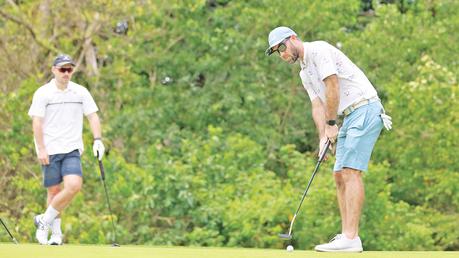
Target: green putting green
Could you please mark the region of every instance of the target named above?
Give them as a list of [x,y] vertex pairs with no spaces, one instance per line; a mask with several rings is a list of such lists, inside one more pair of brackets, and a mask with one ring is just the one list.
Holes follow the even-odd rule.
[[364,252],[359,254],[333,253],[321,253],[310,251],[296,250],[292,252],[288,252],[285,250],[238,248],[170,247],[136,246],[125,246],[119,247],[103,246],[81,245],[45,246],[41,246],[37,244],[21,244],[17,245],[4,243],[0,245],[0,257],[5,258],[50,258],[54,257],[65,258],[147,258],[245,258],[280,258],[284,257],[293,258],[297,257],[318,258],[332,257],[347,258],[355,257],[376,258],[395,258],[399,257],[416,258],[447,258],[459,257],[459,252]]

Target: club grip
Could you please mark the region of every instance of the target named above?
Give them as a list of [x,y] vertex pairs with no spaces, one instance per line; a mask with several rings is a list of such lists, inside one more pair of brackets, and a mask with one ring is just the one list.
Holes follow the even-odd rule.
[[319,160],[319,162],[322,162],[325,157],[326,154],[328,150],[331,143],[331,142],[328,138],[325,144],[325,148],[324,148],[322,153],[320,153]]
[[98,160],[99,167],[101,175],[102,180],[105,180],[105,176],[104,167],[101,160]]

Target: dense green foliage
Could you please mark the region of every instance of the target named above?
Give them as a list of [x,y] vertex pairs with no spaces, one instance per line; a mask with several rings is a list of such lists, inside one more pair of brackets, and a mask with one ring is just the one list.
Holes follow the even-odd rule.
[[[458,87],[459,17],[457,1],[392,1],[400,4],[380,4],[373,0],[376,16],[359,16],[361,2],[356,0],[321,1],[317,0],[288,1],[270,0],[246,1],[216,0],[164,1],[0,1],[0,172],[0,216],[6,220],[20,241],[34,241],[33,215],[44,211],[46,191],[41,185],[41,174],[35,153],[30,119],[27,114],[34,90],[51,78],[50,63],[58,52],[70,53],[78,62],[78,70],[73,80],[88,87],[99,106],[108,154],[104,160],[112,203],[115,212],[120,243],[257,247],[280,248],[283,244],[276,235],[285,231],[316,161],[317,137],[310,113],[310,104],[299,79],[297,66],[285,65],[277,57],[264,57],[269,30],[280,25],[291,26],[304,41],[325,40],[333,44],[340,42],[343,51],[363,69],[382,97],[387,111],[394,119],[394,131],[383,133],[375,149],[369,172],[365,177],[367,199],[361,222],[361,234],[366,250],[459,250],[459,165],[458,161],[459,115]],[[110,222],[95,160],[91,154],[91,134],[86,127],[84,161],[85,187],[62,216],[66,241],[72,243],[105,243],[111,240]],[[340,227],[330,160],[322,166],[295,225],[296,247],[307,249],[337,233]],[[126,33],[116,33],[115,28],[119,21],[126,21],[129,27]],[[8,241],[7,235],[1,233],[0,240]]]

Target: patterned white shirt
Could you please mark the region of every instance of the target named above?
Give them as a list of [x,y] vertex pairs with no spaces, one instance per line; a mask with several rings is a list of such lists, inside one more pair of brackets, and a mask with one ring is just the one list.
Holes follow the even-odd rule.
[[371,83],[362,71],[346,56],[338,49],[323,41],[315,41],[313,42],[304,42],[304,58],[300,63],[301,67],[300,76],[304,87],[307,91],[311,101],[318,97],[325,103],[326,102],[325,91],[326,87],[323,80],[330,75],[336,74],[339,82],[340,101],[338,109],[338,115],[342,114],[343,110],[355,103],[365,99],[369,99],[377,96],[377,92]]

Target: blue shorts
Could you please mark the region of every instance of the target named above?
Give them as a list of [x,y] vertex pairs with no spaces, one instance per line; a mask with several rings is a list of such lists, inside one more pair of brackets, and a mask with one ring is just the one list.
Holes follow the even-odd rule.
[[59,184],[63,181],[63,177],[67,175],[78,175],[82,177],[82,171],[80,155],[79,150],[75,150],[69,153],[50,155],[49,158],[49,165],[42,165],[43,179],[43,183],[46,188]]
[[344,122],[338,134],[336,150],[336,160],[334,170],[336,173],[344,168],[351,168],[357,170],[364,171],[368,171],[368,165],[372,151],[383,127],[382,119],[380,116],[383,112],[383,107],[380,100],[358,108],[350,114],[344,118]]

